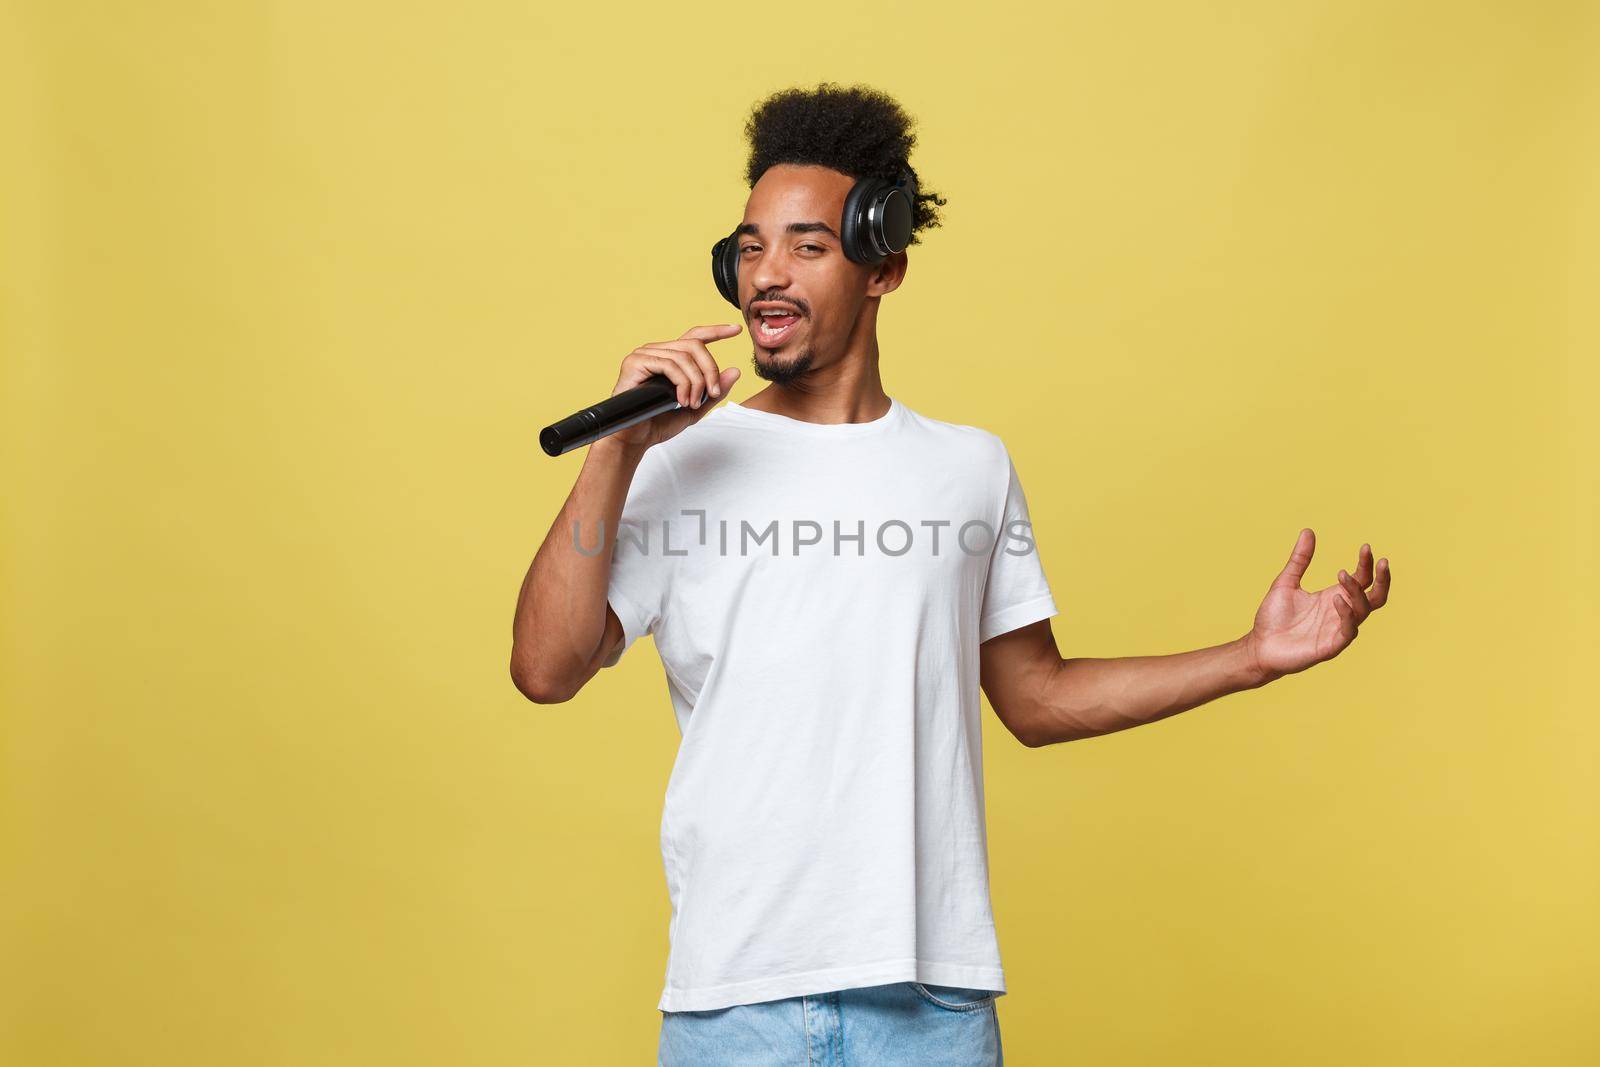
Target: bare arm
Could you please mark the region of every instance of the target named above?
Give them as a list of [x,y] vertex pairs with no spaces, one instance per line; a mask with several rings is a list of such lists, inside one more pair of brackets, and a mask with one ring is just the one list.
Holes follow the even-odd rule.
[[1042,620],[994,638],[980,646],[981,683],[1000,719],[1024,745],[1035,747],[1110,733],[1162,719],[1233,692],[1262,685],[1269,679],[1253,663],[1244,639],[1174,655],[1062,659],[1048,620]]
[[[632,481],[647,448],[665,441],[705,416],[739,376],[737,368],[718,369],[705,343],[737,335],[743,327],[729,324],[694,327],[678,339],[641,346],[624,359],[614,394],[638,385],[656,373],[666,374],[677,388],[680,407],[589,444],[580,473],[562,508],[537,551],[522,584],[514,616],[510,674],[519,691],[536,703],[560,703],[571,699],[601,668],[616,662],[625,641],[622,625],[607,601],[616,532]],[[606,550],[586,554],[576,548],[574,529],[585,547],[601,541]]]
[[575,549],[573,529],[577,526],[584,544],[593,545],[602,532],[605,545],[614,545],[618,520],[643,451],[617,441],[614,435],[589,445],[580,473],[561,510],[535,556],[521,586],[513,623],[513,644],[510,668],[514,683],[525,696],[538,703],[556,703],[570,699],[603,666],[611,664],[622,649],[622,626],[606,600],[611,561],[610,550],[587,555]]
[[1112,658],[1061,658],[1048,619],[994,637],[980,646],[980,682],[1002,723],[1026,746],[1037,747],[1114,732],[1166,718],[1232,692],[1257,687],[1335,656],[1354,640],[1361,621],[1387,601],[1391,575],[1386,558],[1374,567],[1370,547],[1363,545],[1356,575],[1340,572],[1339,583],[1312,594],[1298,586],[1314,549],[1314,534],[1303,529],[1287,565],[1270,586],[1250,632],[1235,641],[1173,655]]

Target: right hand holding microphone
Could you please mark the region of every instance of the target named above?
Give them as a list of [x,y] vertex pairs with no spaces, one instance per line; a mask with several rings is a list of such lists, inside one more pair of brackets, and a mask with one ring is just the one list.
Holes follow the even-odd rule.
[[630,448],[642,450],[672,438],[711,411],[741,374],[738,368],[719,369],[708,348],[707,344],[735,336],[743,330],[741,324],[717,324],[693,327],[677,339],[641,345],[623,359],[613,396],[643,384],[654,375],[665,374],[676,388],[680,409],[666,412],[609,435],[610,439]]

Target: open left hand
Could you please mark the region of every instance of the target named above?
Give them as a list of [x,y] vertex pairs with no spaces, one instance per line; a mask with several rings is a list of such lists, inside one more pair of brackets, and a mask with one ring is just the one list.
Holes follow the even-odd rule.
[[1287,565],[1272,583],[1255,616],[1253,628],[1245,641],[1265,679],[1298,672],[1336,656],[1356,638],[1360,624],[1388,600],[1391,576],[1387,558],[1374,561],[1370,546],[1362,544],[1355,576],[1340,569],[1337,583],[1314,593],[1303,590],[1299,585],[1315,550],[1315,533],[1310,528],[1301,531]]

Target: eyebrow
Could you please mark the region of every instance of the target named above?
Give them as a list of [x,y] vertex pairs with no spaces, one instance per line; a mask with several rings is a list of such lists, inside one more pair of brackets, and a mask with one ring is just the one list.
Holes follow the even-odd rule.
[[[798,234],[816,232],[824,232],[838,240],[838,235],[832,227],[821,221],[790,223],[784,231],[791,234]],[[743,235],[760,236],[760,227],[754,223],[744,223],[737,227],[734,234]]]

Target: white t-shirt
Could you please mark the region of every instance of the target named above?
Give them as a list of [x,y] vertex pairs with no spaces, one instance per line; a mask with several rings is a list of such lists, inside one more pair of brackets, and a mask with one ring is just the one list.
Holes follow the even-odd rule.
[[[928,419],[893,400],[886,415],[864,423],[814,424],[728,402],[641,458],[617,530],[606,532],[605,549],[613,552],[608,596],[629,645],[653,632],[682,737],[665,796],[660,842],[671,908],[670,950],[660,1011],[701,1010],[904,980],[1005,991],[989,895],[980,723],[979,642],[1058,613],[1038,556],[1019,479],[1002,440],[986,430]],[[587,527],[580,544],[595,552],[597,532]]]

